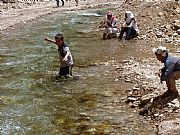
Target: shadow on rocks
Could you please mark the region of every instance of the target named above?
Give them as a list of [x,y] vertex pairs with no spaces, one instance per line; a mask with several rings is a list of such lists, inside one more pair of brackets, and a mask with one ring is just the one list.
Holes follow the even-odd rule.
[[[166,108],[167,103],[168,103],[175,99],[176,98],[180,98],[180,94],[179,96],[178,92],[174,92],[167,90],[166,92],[161,95],[158,96],[153,99],[153,102],[149,102],[145,105],[143,105],[143,109],[141,111],[140,109],[139,115],[144,115],[142,116],[147,115],[151,115],[157,113],[155,112],[162,110],[165,106]],[[141,104],[140,107],[141,109]]]

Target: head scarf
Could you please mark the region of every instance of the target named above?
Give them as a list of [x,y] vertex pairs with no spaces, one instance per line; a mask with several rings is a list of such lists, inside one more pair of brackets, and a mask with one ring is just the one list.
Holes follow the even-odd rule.
[[162,57],[166,56],[169,50],[165,47],[161,46],[160,46],[156,48],[154,48],[152,49],[153,53],[158,54],[164,56]]
[[108,11],[107,14],[107,16],[112,16],[112,12],[110,11]]
[[130,23],[131,19],[134,18],[134,14],[130,11],[126,11],[125,13],[127,16],[128,17],[124,19],[127,21],[125,22]]
[[108,11],[106,15],[106,17],[109,21],[112,17],[112,12],[110,11]]

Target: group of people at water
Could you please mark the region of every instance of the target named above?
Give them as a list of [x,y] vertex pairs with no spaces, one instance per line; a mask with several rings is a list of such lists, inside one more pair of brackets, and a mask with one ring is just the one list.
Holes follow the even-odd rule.
[[120,29],[117,25],[117,18],[114,16],[113,15],[111,11],[108,11],[106,15],[106,19],[104,23],[104,29],[105,27],[103,34],[103,39],[108,39],[115,38],[117,37],[117,33],[120,33],[118,37],[119,40],[120,38],[120,40],[124,37],[125,41],[126,40],[132,39],[138,36],[139,30],[137,26],[137,23],[133,13],[131,11],[127,11],[125,12],[124,23],[122,27]]
[[[168,89],[166,92],[166,93],[170,93],[174,95],[178,95],[178,90],[177,92],[175,80],[179,79],[180,77],[180,58],[174,57],[169,55],[168,53],[168,49],[165,47],[160,46],[160,47],[152,49],[155,54],[157,59],[163,63],[164,63],[164,67],[163,68],[159,70],[159,75],[161,83],[164,81],[165,81]],[[130,11],[126,11],[125,13],[124,22],[123,26],[119,29],[117,26],[117,18],[114,16],[113,15],[111,11],[108,11],[106,15],[106,20],[104,24],[103,40],[104,39],[110,39],[115,37],[116,39],[118,31],[120,33],[118,37],[120,40],[124,37],[125,40],[129,40],[134,38],[138,36],[139,32],[139,29],[138,29],[136,20],[133,13]]]
[[[180,79],[180,58],[176,57],[170,56],[167,48],[162,46],[159,47],[151,49],[156,56],[157,60],[162,61],[160,62],[164,63],[164,67],[163,68],[159,70],[159,75],[161,83],[165,80],[167,87],[168,88],[167,93],[169,93],[176,96],[179,95],[176,86],[176,82],[174,81]],[[72,77],[73,58],[69,48],[66,43],[65,45],[63,34],[58,34],[55,36],[55,40],[53,40],[45,36],[45,40],[55,44],[58,48],[58,51],[60,62],[59,76],[67,78]],[[128,10],[125,14],[125,26],[121,28],[120,34],[118,38],[122,39],[123,34],[126,33],[125,38],[127,40],[131,39],[137,36],[138,32],[136,21],[132,12]],[[103,38],[112,38],[117,30],[116,25],[115,17],[113,15],[112,17],[112,12],[107,12],[107,20],[105,29],[103,34]]]

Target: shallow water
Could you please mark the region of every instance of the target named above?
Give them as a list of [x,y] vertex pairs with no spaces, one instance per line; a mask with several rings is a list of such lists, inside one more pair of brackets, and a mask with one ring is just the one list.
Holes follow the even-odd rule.
[[[68,135],[77,134],[86,135],[90,134],[115,135],[154,135],[154,130],[150,124],[146,120],[139,116],[137,111],[132,109],[125,103],[126,95],[125,90],[133,85],[119,81],[115,81],[115,70],[116,66],[125,59],[132,57],[130,56],[140,55],[138,45],[139,41],[120,42],[116,39],[102,41],[102,32],[98,29],[97,24],[102,18],[100,13],[104,14],[107,9],[95,10],[87,10],[76,12],[71,11],[63,15],[57,13],[38,20],[23,26],[1,37],[0,58],[0,85],[0,103],[1,107],[0,114],[0,134],[6,135],[13,134],[30,134],[53,135],[57,134]],[[73,71],[74,75],[79,76],[79,80],[60,80],[55,77],[59,71],[57,50],[56,46],[43,40],[43,36],[48,36],[52,39],[57,32],[64,33],[65,41],[69,45],[74,58],[75,65]]]

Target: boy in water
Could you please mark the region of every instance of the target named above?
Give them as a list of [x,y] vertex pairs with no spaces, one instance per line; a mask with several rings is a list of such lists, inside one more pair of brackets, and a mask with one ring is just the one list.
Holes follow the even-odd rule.
[[55,36],[55,40],[52,40],[47,37],[44,38],[45,40],[55,44],[58,46],[58,51],[60,63],[60,67],[59,74],[60,77],[64,76],[65,78],[70,77],[72,77],[72,71],[73,63],[73,59],[69,48],[64,42],[64,38],[62,34],[58,34]]

